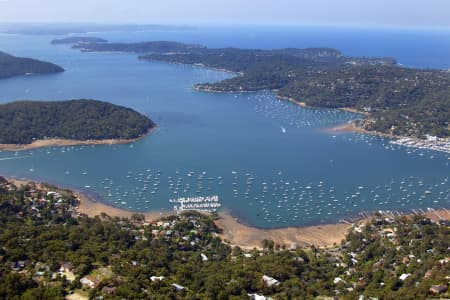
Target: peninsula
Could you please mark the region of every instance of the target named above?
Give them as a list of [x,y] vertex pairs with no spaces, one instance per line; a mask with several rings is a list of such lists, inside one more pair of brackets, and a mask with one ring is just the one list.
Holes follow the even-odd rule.
[[93,43],[104,43],[109,42],[106,40],[101,38],[91,37],[82,37],[73,36],[69,37],[60,39],[55,39],[51,41],[51,44],[74,44]]
[[2,79],[22,75],[43,74],[47,74],[63,72],[64,70],[63,68],[55,64],[38,60],[29,58],[17,57],[0,51],[0,79]]
[[100,101],[81,99],[82,100],[59,101],[44,102],[40,101],[21,101],[0,105],[0,149],[7,150],[18,150],[38,147],[58,145],[123,143],[133,141],[146,135],[156,126],[149,118],[131,109]]
[[86,52],[116,52],[147,53],[164,53],[168,54],[183,53],[190,53],[198,51],[202,49],[206,49],[205,47],[197,44],[187,44],[175,42],[167,41],[153,41],[151,42],[127,43],[82,43],[73,45],[72,48],[77,49]]
[[194,88],[201,91],[218,92],[238,92],[272,90],[280,97],[305,106],[325,108],[340,108],[364,113],[366,117],[355,122],[355,126],[367,132],[423,139],[426,135],[444,138],[450,137],[450,72],[443,70],[408,68],[397,65],[396,60],[392,58],[374,58],[346,56],[336,49],[326,48],[314,48],[298,49],[294,48],[269,50],[226,48],[213,49],[198,45],[190,45],[164,41],[160,42],[130,43],[92,43],[75,45],[72,47],[86,51],[116,51],[142,53],[148,53],[139,57],[143,60],[153,60],[202,66],[234,72],[238,76],[218,82],[196,84]]
[[154,53],[141,57],[141,59],[200,65],[237,72],[239,76],[218,82],[198,84],[195,88],[202,91],[225,92],[234,92],[272,90],[280,97],[312,107],[339,108],[349,108],[366,114],[365,118],[357,122],[356,126],[368,131],[394,135],[422,138],[428,135],[446,138],[450,136],[449,122],[450,118],[450,72],[441,70],[427,70],[401,67],[395,64],[395,60],[387,58],[362,58],[346,57],[335,49],[314,49],[249,50],[235,49],[203,49],[190,53],[164,54]]

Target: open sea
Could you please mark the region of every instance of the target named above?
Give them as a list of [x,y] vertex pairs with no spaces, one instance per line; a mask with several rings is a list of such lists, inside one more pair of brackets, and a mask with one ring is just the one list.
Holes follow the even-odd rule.
[[[391,144],[388,139],[352,133],[331,134],[323,130],[356,119],[358,115],[337,110],[303,108],[286,101],[280,101],[270,92],[219,94],[194,91],[192,85],[203,82],[211,82],[228,78],[231,74],[199,67],[138,60],[135,54],[109,53],[81,53],[66,46],[49,44],[57,36],[0,34],[0,50],[16,55],[41,59],[61,65],[67,70],[62,74],[17,77],[0,81],[0,104],[16,100],[59,100],[85,98],[102,100],[130,107],[148,116],[159,125],[157,131],[146,138],[132,144],[91,146],[55,147],[19,152],[0,151],[0,174],[41,180],[80,190],[107,204],[134,211],[173,210],[172,198],[218,195],[222,209],[230,212],[246,224],[266,228],[326,224],[358,216],[362,212],[384,210],[408,212],[414,209],[450,207],[450,155],[434,151],[408,148]],[[450,69],[450,31],[364,28],[290,27],[205,27],[186,30],[163,30],[132,32],[98,32],[84,34],[119,42],[165,40],[203,44],[210,47],[270,48],[299,47],[334,47],[347,55],[362,56],[393,56],[404,66]]]

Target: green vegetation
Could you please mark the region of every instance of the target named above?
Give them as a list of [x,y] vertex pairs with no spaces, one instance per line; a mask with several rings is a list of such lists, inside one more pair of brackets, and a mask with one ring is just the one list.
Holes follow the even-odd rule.
[[313,107],[341,108],[346,107],[355,108],[371,115],[357,124],[368,130],[405,136],[422,137],[427,134],[445,137],[450,137],[450,73],[446,71],[406,68],[395,65],[395,60],[388,58],[359,58],[343,56],[338,50],[323,48],[308,49],[248,50],[230,48],[220,49],[198,48],[186,53],[154,53],[140,57],[142,59],[201,65],[214,68],[224,69],[239,73],[241,75],[219,82],[195,85],[196,89],[206,91],[233,92],[268,90],[273,90],[280,96],[290,98]]
[[16,57],[0,51],[0,79],[7,78],[15,76],[23,75],[36,74],[48,74],[62,72],[65,70],[57,65],[51,63],[33,59],[29,58]]
[[370,113],[370,117],[359,122],[362,127],[368,130],[405,136],[423,137],[427,134],[443,137],[450,137],[450,73],[444,71],[411,69],[391,66],[364,65],[305,73],[300,76],[301,79],[290,82],[279,90],[279,95],[296,99],[303,99],[307,105],[318,107],[331,107],[336,108],[349,107]]
[[[448,297],[447,287],[450,268],[448,249],[450,245],[450,228],[422,217],[390,219],[377,216],[368,224],[355,226],[341,245],[326,249],[311,248],[291,250],[267,240],[262,241],[263,250],[245,251],[237,247],[232,248],[222,242],[217,235],[221,230],[214,224],[214,217],[192,212],[155,221],[146,222],[143,216],[136,214],[130,219],[111,218],[104,214],[95,218],[89,218],[76,212],[77,200],[71,192],[47,185],[37,186],[33,184],[19,188],[0,178],[0,299],[63,299],[66,294],[82,290],[93,299],[101,295],[105,299],[249,299],[249,294],[265,295],[274,299],[315,299],[319,296],[335,296],[339,299],[371,299],[419,299]],[[440,287],[438,292],[429,289],[434,286]],[[276,280],[271,282],[265,275]]]
[[72,46],[75,49],[80,49],[81,51],[92,52],[100,52],[104,51],[109,52],[113,51],[120,52],[147,53],[152,52],[158,53],[177,52],[188,52],[192,50],[204,48],[202,46],[194,44],[186,44],[174,42],[164,41],[158,41],[156,42],[126,43],[84,43],[76,44]]
[[423,138],[427,134],[442,137],[450,137],[450,75],[448,71],[407,68],[398,66],[393,58],[349,57],[334,49],[326,48],[260,50],[231,48],[211,49],[197,45],[191,45],[172,42],[147,42],[145,43],[88,43],[73,46],[84,51],[118,51],[142,53],[150,53],[139,58],[145,60],[153,60],[196,65],[228,70],[237,73],[236,77],[213,83],[198,84],[194,88],[205,91],[233,92],[273,90],[280,96],[303,102],[312,107],[343,108],[354,108],[370,115],[356,124],[367,130],[397,135]]
[[74,37],[73,36],[69,37],[60,39],[55,39],[50,42],[53,44],[74,44],[93,43],[105,43],[108,41],[106,40],[101,38],[91,37]]
[[156,125],[148,118],[131,109],[104,102],[92,100],[72,100],[68,101],[43,102],[39,101],[21,101],[0,105],[0,144],[30,144],[36,139],[43,139],[54,138],[80,140],[127,139],[133,139],[145,134]]

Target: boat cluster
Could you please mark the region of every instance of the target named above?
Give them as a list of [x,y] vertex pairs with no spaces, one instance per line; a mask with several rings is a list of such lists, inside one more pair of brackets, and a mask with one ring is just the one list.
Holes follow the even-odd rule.
[[266,91],[248,95],[246,100],[253,103],[255,112],[264,115],[264,117],[274,120],[278,124],[283,124],[282,127],[287,127],[302,128],[306,127],[313,128],[326,128],[337,124],[341,124],[358,118],[358,115],[354,113],[335,109],[310,109],[295,105],[285,100],[277,99],[273,92]]
[[172,203],[178,204],[173,206],[175,211],[192,210],[197,210],[211,212],[217,211],[221,206],[219,202],[219,195],[211,196],[203,197],[204,196],[196,197],[183,197],[175,199],[170,199],[169,202]]
[[[389,180],[386,184],[355,183],[347,182],[338,186],[331,184],[324,179],[315,181],[307,180],[293,180],[280,171],[264,178],[251,173],[234,170],[220,176],[210,174],[205,171],[181,170],[170,174],[157,170],[148,169],[140,172],[128,172],[121,180],[103,179],[102,185],[107,194],[107,201],[120,207],[138,211],[158,210],[162,209],[191,210],[215,211],[225,203],[228,208],[238,207],[242,217],[264,226],[283,226],[304,223],[328,223],[350,218],[363,212],[368,214],[377,210],[395,210],[404,214],[415,208],[435,207],[437,208],[450,206],[450,189],[448,177],[441,178],[431,182],[426,179],[412,176]],[[212,193],[216,196],[205,196]]]
[[421,149],[427,149],[431,150],[444,152],[450,154],[450,140],[448,139],[430,138],[426,140],[415,139],[411,138],[403,138],[391,141],[392,144]]

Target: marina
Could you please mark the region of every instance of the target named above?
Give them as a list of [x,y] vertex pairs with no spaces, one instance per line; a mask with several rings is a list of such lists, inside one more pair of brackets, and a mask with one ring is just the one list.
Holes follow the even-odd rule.
[[391,141],[392,144],[397,145],[408,147],[423,149],[427,149],[431,150],[444,152],[450,154],[450,139],[440,139],[436,137],[432,136],[428,136],[427,139],[422,140],[410,138],[402,138],[395,140]]
[[169,202],[172,203],[177,203],[174,206],[174,211],[179,212],[177,211],[192,210],[210,212],[215,212],[222,206],[219,202],[219,196],[215,195],[216,196],[198,197],[184,197],[176,199],[170,199]]

